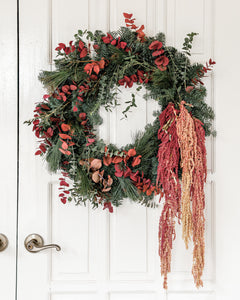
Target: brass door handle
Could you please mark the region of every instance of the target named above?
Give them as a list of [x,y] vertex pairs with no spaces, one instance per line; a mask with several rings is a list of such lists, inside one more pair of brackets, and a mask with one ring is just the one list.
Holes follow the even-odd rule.
[[37,253],[43,250],[47,249],[54,248],[58,251],[62,250],[60,246],[56,244],[52,244],[44,245],[44,241],[42,237],[40,235],[36,234],[31,234],[27,236],[24,242],[24,243],[26,250],[32,253]]
[[0,233],[0,252],[5,250],[8,246],[8,239],[4,234]]

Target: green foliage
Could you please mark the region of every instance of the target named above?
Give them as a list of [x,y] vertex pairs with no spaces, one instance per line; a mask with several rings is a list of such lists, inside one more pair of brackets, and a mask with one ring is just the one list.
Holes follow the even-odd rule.
[[192,48],[192,44],[194,37],[195,36],[199,34],[197,33],[192,32],[188,34],[187,33],[187,37],[185,37],[182,49],[183,49],[186,54],[190,56],[191,55],[190,51]]

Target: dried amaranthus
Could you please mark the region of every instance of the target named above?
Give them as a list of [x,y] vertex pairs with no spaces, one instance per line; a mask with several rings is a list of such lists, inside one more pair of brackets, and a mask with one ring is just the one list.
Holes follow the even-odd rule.
[[165,196],[165,202],[159,222],[159,254],[161,261],[161,273],[164,277],[164,288],[167,289],[167,275],[171,270],[171,253],[173,240],[175,239],[175,217],[180,218],[180,206],[181,186],[178,177],[179,151],[179,147],[176,126],[176,112],[173,104],[169,104],[159,117],[160,124],[160,128],[158,133],[158,137],[161,141],[158,152],[157,184],[161,183],[161,187]]
[[191,201],[191,189],[193,178],[194,162],[194,158],[196,150],[197,140],[193,119],[184,106],[185,102],[183,100],[180,105],[180,113],[176,125],[177,129],[177,133],[180,147],[181,157],[182,179],[182,193],[181,197],[182,213],[182,236],[185,242],[186,248],[188,248],[188,244],[192,234],[192,224]]
[[199,287],[203,285],[201,278],[203,272],[204,264],[205,240],[204,242],[205,220],[204,213],[205,201],[204,184],[206,181],[207,172],[206,161],[205,133],[205,132],[202,126],[203,125],[198,119],[194,119],[195,128],[197,139],[196,154],[195,152],[194,163],[193,179],[192,188],[192,209],[193,231],[193,241],[194,245],[193,254],[193,263],[192,272],[196,286]]

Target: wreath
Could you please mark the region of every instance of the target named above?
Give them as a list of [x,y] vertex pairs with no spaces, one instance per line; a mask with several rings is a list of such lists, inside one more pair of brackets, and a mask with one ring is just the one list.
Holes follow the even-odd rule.
[[[202,286],[201,278],[204,265],[204,208],[205,204],[204,185],[207,175],[205,137],[213,133],[212,124],[214,117],[213,109],[204,102],[206,91],[202,79],[215,63],[211,59],[204,65],[198,63],[192,64],[189,59],[195,33],[188,34],[184,41],[182,51],[166,45],[164,33],[159,33],[154,37],[145,36],[144,26],[137,27],[131,14],[124,13],[126,27],[121,27],[118,31],[105,34],[98,30],[94,32],[79,30],[75,36],[75,41],[70,41],[68,46],[61,42],[56,49],[55,71],[41,71],[39,78],[49,92],[37,105],[34,111],[34,118],[27,123],[33,125],[33,130],[39,141],[39,147],[35,154],[44,157],[51,172],[61,171],[59,197],[63,203],[74,200],[78,204],[90,201],[93,207],[101,206],[113,213],[113,206],[119,206],[126,197],[149,207],[155,206],[154,196],[158,195],[165,200],[159,224],[159,253],[161,260],[161,272],[164,277],[164,288],[167,288],[167,274],[170,270],[172,244],[175,237],[175,219],[182,223],[182,234],[187,248],[191,237],[194,244],[192,273],[197,287]],[[99,110],[103,105],[108,112],[118,105],[117,95],[120,87],[131,88],[134,84],[138,90],[145,86],[146,92],[144,101],[150,98],[158,102],[159,106],[155,121],[145,127],[145,131],[137,133],[133,143],[118,148],[112,144],[107,145],[103,140],[98,138],[96,132],[97,127],[102,121]],[[136,107],[135,94],[132,92],[131,99],[125,102],[123,117],[127,118],[132,109]]]

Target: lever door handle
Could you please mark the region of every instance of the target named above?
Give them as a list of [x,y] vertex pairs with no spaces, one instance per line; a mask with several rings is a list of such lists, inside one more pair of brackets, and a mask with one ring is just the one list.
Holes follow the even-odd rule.
[[0,252],[5,250],[8,246],[8,239],[4,234],[0,233]]
[[24,243],[26,250],[32,253],[37,253],[46,249],[54,248],[58,251],[62,250],[60,246],[56,244],[52,244],[44,245],[44,241],[42,237],[40,235],[36,234],[31,234],[27,236],[24,242]]

